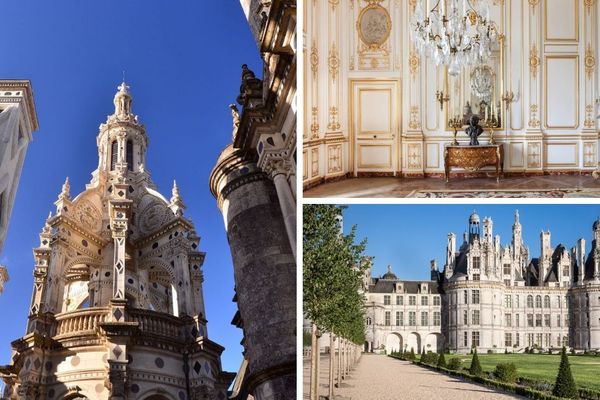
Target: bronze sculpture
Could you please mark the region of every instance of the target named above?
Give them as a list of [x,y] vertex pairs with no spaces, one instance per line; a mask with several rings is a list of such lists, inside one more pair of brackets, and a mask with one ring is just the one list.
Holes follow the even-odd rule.
[[479,124],[479,117],[473,114],[469,120],[469,125],[464,132],[470,137],[470,145],[475,146],[479,145],[478,138],[483,132],[483,128]]

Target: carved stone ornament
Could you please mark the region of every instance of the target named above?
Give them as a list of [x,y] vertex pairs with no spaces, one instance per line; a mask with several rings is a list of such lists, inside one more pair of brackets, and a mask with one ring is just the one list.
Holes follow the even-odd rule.
[[87,228],[95,232],[100,231],[102,224],[102,217],[100,211],[90,202],[86,200],[82,200],[77,204],[77,208],[75,210],[73,218]]
[[371,3],[360,12],[357,23],[357,28],[361,41],[371,49],[378,49],[384,44],[390,35],[391,31],[391,19],[389,13],[385,8],[378,4]]
[[166,220],[167,216],[166,211],[166,207],[162,205],[157,203],[153,203],[143,211],[141,221],[141,228],[146,234],[155,230]]

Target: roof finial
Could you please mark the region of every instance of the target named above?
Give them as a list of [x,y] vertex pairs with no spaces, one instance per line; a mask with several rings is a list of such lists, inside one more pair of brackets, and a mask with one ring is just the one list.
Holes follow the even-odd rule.
[[186,207],[182,199],[181,198],[180,192],[175,180],[174,179],[172,191],[172,196],[170,200],[170,204],[169,206],[175,215],[182,216],[183,212]]
[[63,185],[62,186],[61,192],[59,195],[59,199],[70,199],[70,186],[69,179],[67,176],[66,179]]

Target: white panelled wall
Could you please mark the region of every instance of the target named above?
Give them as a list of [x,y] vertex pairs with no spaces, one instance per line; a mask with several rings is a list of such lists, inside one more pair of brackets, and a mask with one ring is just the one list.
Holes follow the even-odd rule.
[[[443,175],[444,146],[453,140],[453,131],[447,125],[448,113],[459,109],[453,98],[441,108],[436,96],[437,91],[449,92],[445,69],[418,55],[412,46],[410,24],[416,0],[306,0],[304,4],[305,116],[303,138],[303,184],[307,187],[332,180],[355,176],[399,176],[418,177]],[[495,131],[494,138],[505,147],[505,170],[506,174],[590,173],[598,167],[598,104],[600,75],[597,66],[600,37],[599,26],[600,0],[489,0],[492,17],[504,35],[503,50],[495,69],[502,83],[497,99],[507,92],[513,92],[515,101],[500,104],[502,127]],[[462,145],[468,139],[463,130],[458,131],[458,138]],[[480,139],[483,144],[489,141],[487,130]]]

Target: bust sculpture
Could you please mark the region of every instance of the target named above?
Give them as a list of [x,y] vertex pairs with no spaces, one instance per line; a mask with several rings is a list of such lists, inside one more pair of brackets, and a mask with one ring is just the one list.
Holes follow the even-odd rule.
[[469,120],[469,125],[466,129],[466,133],[470,138],[470,145],[475,146],[479,145],[478,138],[483,132],[483,128],[479,124],[479,117],[476,115],[472,115]]

